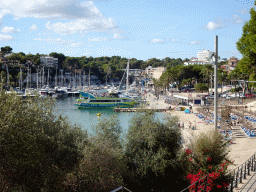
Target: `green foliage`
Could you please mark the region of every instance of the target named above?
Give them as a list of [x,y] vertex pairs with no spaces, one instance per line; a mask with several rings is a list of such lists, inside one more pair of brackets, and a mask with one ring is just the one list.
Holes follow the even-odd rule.
[[120,139],[121,133],[121,128],[116,116],[113,116],[109,119],[99,120],[99,124],[94,128],[94,135],[91,137],[89,145],[85,147],[83,152],[84,156],[82,160],[79,165],[78,169],[69,175],[68,175],[66,179],[66,185],[68,190],[71,185],[77,185],[76,189],[78,189],[81,191],[86,191],[90,192],[93,191],[97,192],[102,191],[110,191],[124,185],[122,176],[125,174],[125,159],[123,158],[122,145],[122,140]]
[[242,88],[240,87],[236,87],[238,88],[233,88],[229,91],[233,92],[237,92],[242,91]]
[[79,162],[82,157],[82,150],[87,142],[87,134],[76,126],[72,127],[62,116],[57,117],[53,115],[53,105],[52,100],[47,100],[37,97],[33,99],[27,97],[25,101],[18,98],[14,93],[6,95],[3,90],[0,94],[0,124],[1,130],[0,145],[1,156],[0,163],[3,168],[0,172],[1,177],[5,179],[10,190],[23,189],[22,191],[41,191],[41,189],[47,191],[60,191],[62,187],[62,183],[63,179],[67,173],[72,171]]
[[199,84],[196,84],[195,89],[196,92],[201,92],[209,90],[208,89],[208,88],[205,84],[201,83],[197,83]]
[[51,56],[55,58],[58,58],[58,68],[62,68],[60,69],[64,68],[64,64],[63,64],[66,58],[66,56],[64,54],[60,53],[53,52],[48,55]]
[[[252,73],[249,77],[249,81],[256,81],[256,74],[254,73]],[[251,88],[252,87],[256,87],[256,83],[249,83],[248,87]]]
[[227,141],[224,140],[222,134],[216,131],[212,131],[208,133],[202,133],[196,137],[193,137],[193,141],[188,145],[186,150],[181,151],[180,158],[180,164],[182,165],[183,169],[184,176],[190,179],[196,174],[201,173],[206,174],[210,174],[210,179],[215,180],[215,189],[218,184],[220,185],[224,182],[229,184],[232,175],[228,174],[228,165],[232,164],[228,157],[228,148]]
[[241,71],[242,72],[252,74],[250,73],[255,73],[256,61],[256,45],[255,47],[256,41],[255,35],[256,33],[255,29],[256,21],[256,12],[254,8],[251,8],[250,13],[251,17],[249,21],[248,21],[244,24],[243,29],[242,37],[238,40],[237,44],[237,48],[242,55],[243,55],[243,59],[239,62],[239,67]]
[[1,47],[1,53],[4,54],[11,53],[13,49],[9,46],[4,46],[6,47]]
[[[128,188],[135,191],[149,191],[153,189],[157,191],[170,190],[175,191],[174,185],[179,185],[179,179],[180,172],[179,165],[176,160],[178,152],[181,148],[182,142],[181,132],[177,126],[177,118],[167,117],[165,123],[161,123],[159,120],[155,120],[153,112],[146,112],[135,116],[134,116],[131,122],[127,136],[127,143],[125,148],[125,152],[127,160],[128,170],[125,176],[125,182]],[[173,186],[170,186],[168,181],[172,181]]]
[[[216,131],[212,131],[208,133],[202,133],[198,136],[194,138],[190,145],[187,147],[192,150],[192,157],[194,161],[192,163],[194,171],[195,170],[201,169],[201,170],[205,171],[209,168],[206,166],[208,158],[212,158],[211,165],[214,166],[218,166],[225,160],[229,160],[228,157],[228,147],[227,143],[223,138],[222,134]],[[183,154],[184,156],[184,151]]]

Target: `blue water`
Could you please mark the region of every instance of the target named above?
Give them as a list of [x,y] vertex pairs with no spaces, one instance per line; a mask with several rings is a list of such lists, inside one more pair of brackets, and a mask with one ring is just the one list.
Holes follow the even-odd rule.
[[[134,112],[114,112],[113,109],[78,109],[78,107],[74,105],[75,101],[78,97],[67,97],[69,98],[57,99],[56,102],[55,106],[56,112],[56,114],[65,116],[67,117],[69,122],[73,125],[75,124],[80,125],[82,129],[87,130],[89,134],[93,134],[93,127],[98,124],[99,120],[105,118],[110,119],[111,115],[116,115],[118,120],[119,120],[121,126],[124,134],[126,134],[129,128],[129,122],[132,118],[132,117],[138,113]],[[155,116],[157,118],[161,121],[163,121],[164,116],[168,113],[157,112]],[[102,113],[100,117],[97,116],[98,113]]]

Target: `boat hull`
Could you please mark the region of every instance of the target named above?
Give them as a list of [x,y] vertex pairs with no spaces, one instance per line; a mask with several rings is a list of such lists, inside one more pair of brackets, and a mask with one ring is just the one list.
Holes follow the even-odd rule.
[[123,103],[84,103],[74,104],[79,107],[78,108],[90,109],[94,108],[92,109],[99,108],[97,109],[108,108],[118,108],[116,107],[123,108],[133,108],[135,103],[136,102],[125,102]]

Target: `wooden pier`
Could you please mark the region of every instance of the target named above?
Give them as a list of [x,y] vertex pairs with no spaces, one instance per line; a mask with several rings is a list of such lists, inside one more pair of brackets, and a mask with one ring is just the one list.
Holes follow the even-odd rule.
[[161,112],[170,111],[167,109],[157,109],[143,108],[114,108],[114,112],[139,112],[148,111]]

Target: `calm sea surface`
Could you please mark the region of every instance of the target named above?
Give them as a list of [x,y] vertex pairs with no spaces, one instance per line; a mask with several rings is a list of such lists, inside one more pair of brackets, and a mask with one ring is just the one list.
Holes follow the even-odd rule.
[[[78,97],[66,97],[68,98],[61,99],[57,99],[55,105],[56,113],[59,115],[67,116],[69,121],[72,125],[76,124],[81,126],[82,128],[83,129],[89,131],[87,132],[93,134],[93,126],[97,125],[100,119],[108,118],[109,119],[111,115],[112,115],[116,114],[117,118],[118,119],[123,130],[123,133],[126,134],[129,128],[129,122],[132,118],[132,117],[138,113],[134,112],[114,112],[113,109],[78,109],[78,107],[74,105],[75,101]],[[161,121],[163,121],[163,119],[166,114],[166,113],[165,113],[160,112],[156,113],[156,118],[157,118]],[[101,116],[99,117],[96,115],[101,112]]]

